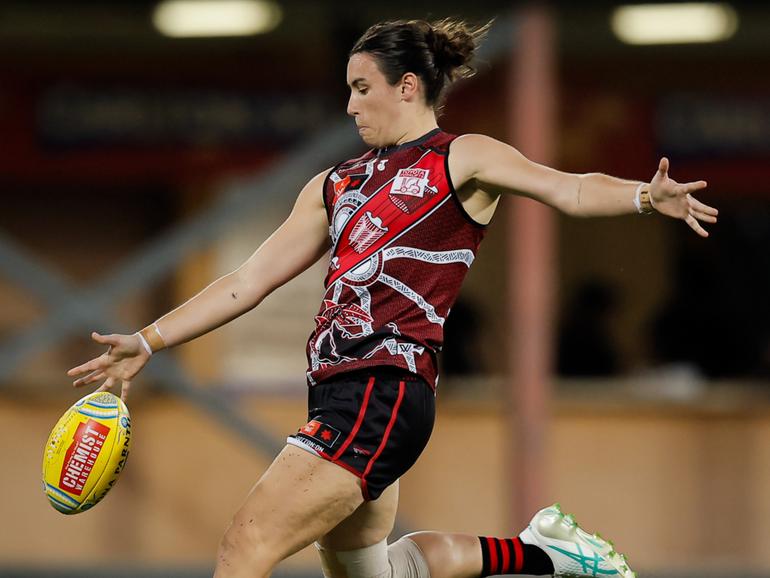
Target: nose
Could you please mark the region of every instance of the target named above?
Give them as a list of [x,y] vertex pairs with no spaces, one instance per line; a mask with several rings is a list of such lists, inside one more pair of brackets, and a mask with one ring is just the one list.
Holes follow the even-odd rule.
[[348,101],[347,107],[347,111],[346,111],[349,116],[355,117],[358,113],[357,107],[355,106],[354,99],[354,94],[351,93],[351,94]]

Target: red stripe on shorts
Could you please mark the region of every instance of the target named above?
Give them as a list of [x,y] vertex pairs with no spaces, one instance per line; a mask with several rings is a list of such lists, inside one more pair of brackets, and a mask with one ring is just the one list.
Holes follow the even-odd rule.
[[514,573],[521,573],[523,566],[524,561],[523,558],[523,549],[521,540],[517,537],[512,540],[514,546],[516,559],[515,562]]
[[486,539],[488,543],[490,559],[490,567],[489,571],[490,575],[494,575],[499,573],[497,551],[495,543],[495,539],[491,537],[487,537]]
[[395,422],[401,404],[404,396],[405,386],[405,382],[400,380],[398,396],[393,408],[389,422],[384,433],[383,438],[377,450],[370,460],[361,478],[362,484],[362,488],[364,495],[368,496],[366,477],[370,472],[375,462],[383,451]]
[[363,398],[362,405],[353,428],[348,437],[340,448],[331,459],[331,461],[336,462],[343,454],[356,435],[363,421],[376,378],[372,376],[369,381]]

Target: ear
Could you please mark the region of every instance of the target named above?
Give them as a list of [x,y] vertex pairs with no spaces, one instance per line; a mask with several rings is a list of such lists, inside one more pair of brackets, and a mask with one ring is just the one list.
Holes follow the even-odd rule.
[[402,76],[400,84],[400,92],[401,100],[409,102],[413,100],[417,97],[419,90],[419,78],[414,73],[408,72]]

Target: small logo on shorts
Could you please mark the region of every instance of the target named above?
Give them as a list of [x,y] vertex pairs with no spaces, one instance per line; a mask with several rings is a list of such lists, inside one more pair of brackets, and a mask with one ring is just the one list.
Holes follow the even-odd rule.
[[330,449],[336,442],[341,435],[340,431],[317,420],[311,420],[297,432],[317,441]]
[[372,452],[358,446],[353,446],[353,452],[357,455],[370,456]]

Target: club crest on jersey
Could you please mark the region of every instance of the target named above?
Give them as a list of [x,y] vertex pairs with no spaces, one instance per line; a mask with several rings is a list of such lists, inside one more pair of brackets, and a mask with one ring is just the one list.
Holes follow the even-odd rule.
[[407,168],[399,170],[392,183],[389,195],[390,200],[400,209],[407,214],[420,203],[416,200],[423,198],[427,189],[430,193],[438,190],[429,185],[429,178],[430,170],[421,168]]
[[361,254],[384,235],[389,229],[385,226],[379,217],[373,216],[371,212],[366,211],[359,219],[353,227],[349,235],[349,242],[352,249],[357,253]]

